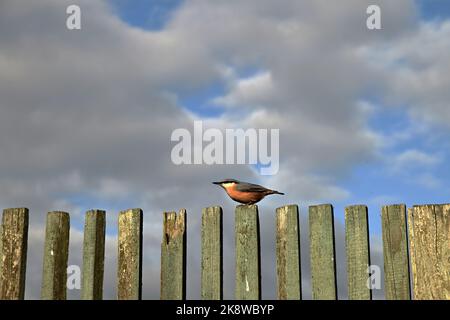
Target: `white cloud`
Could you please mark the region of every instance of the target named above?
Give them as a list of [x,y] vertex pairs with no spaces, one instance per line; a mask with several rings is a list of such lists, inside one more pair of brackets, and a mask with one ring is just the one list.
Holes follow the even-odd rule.
[[390,164],[390,168],[396,172],[399,172],[417,168],[424,168],[426,169],[433,166],[437,164],[441,161],[441,157],[436,154],[429,154],[419,150],[414,149],[410,149],[403,152],[395,156]]
[[442,183],[440,179],[429,173],[418,174],[417,178],[411,178],[412,181],[426,188],[431,189],[436,189],[442,186]]
[[396,106],[408,107],[410,115],[415,117],[418,122],[426,121],[432,124],[438,123],[444,126],[448,126],[450,118],[450,94],[448,89],[450,85],[450,61],[447,56],[450,51],[450,22],[445,20],[440,22],[422,22],[417,31],[394,41],[367,47],[362,51],[376,72],[384,73],[383,87],[386,93],[386,104]]
[[442,181],[433,171],[443,160],[443,156],[438,153],[428,153],[415,149],[409,149],[398,154],[386,157],[385,164],[389,173],[400,177],[409,183],[413,186],[416,185],[428,189],[436,189],[442,185]]
[[262,72],[251,77],[240,79],[226,96],[218,97],[212,101],[216,104],[231,107],[270,107],[270,98],[274,93],[274,85],[271,74],[270,72]]

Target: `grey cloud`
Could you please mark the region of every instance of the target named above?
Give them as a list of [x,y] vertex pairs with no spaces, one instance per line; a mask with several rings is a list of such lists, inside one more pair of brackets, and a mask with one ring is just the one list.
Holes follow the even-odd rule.
[[[416,34],[403,38],[397,43],[391,43],[382,49],[386,52],[385,59],[378,60],[377,67],[385,71],[389,68],[392,76],[386,82],[390,88],[386,97],[387,104],[394,106],[408,104],[410,115],[419,121],[425,120],[429,125],[438,124],[447,128],[450,117],[449,101],[450,97],[448,90],[450,83],[450,63],[448,57],[448,53],[450,49],[450,25],[449,21],[424,23]],[[373,52],[379,52],[380,48],[374,47]]]

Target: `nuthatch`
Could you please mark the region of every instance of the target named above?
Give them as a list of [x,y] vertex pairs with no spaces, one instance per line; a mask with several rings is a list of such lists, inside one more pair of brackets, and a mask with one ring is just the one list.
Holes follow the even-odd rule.
[[262,200],[265,196],[273,194],[277,194],[284,195],[284,193],[269,189],[259,185],[243,182],[233,179],[227,179],[217,182],[213,182],[213,184],[220,185],[227,193],[229,197],[235,201],[239,202],[243,204],[254,204]]

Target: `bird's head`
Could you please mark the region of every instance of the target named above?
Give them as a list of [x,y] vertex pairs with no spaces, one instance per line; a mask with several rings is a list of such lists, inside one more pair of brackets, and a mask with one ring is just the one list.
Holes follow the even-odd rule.
[[240,183],[238,180],[232,179],[226,179],[216,182],[214,182],[212,183],[220,186],[225,189],[232,187]]

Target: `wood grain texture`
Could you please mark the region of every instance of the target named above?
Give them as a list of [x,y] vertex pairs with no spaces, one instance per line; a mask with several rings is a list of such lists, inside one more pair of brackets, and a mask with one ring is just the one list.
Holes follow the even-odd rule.
[[142,247],[143,225],[143,213],[141,209],[131,209],[120,212],[118,222],[118,300],[140,300],[142,292]]
[[99,210],[91,210],[86,213],[84,229],[83,254],[82,285],[81,290],[81,299],[86,300],[101,300],[103,296],[104,259],[105,255],[105,235],[106,215],[105,211]]
[[354,206],[345,207],[346,239],[347,267],[348,283],[348,298],[351,300],[371,300],[372,296],[371,290],[368,285],[369,274],[368,269],[370,265],[368,215],[367,207],[363,205],[358,205]]
[[421,300],[450,300],[450,205],[432,205],[414,206],[409,213],[408,221],[409,225],[411,265],[412,269],[414,299]]
[[181,209],[178,215],[174,212],[165,212],[163,216],[163,236],[161,244],[161,277],[160,296],[161,300],[182,300],[186,299],[186,213],[186,209]]
[[297,205],[290,205],[281,207],[276,210],[276,251],[277,273],[277,298],[281,300],[297,300],[301,299],[301,280],[300,257],[300,245],[299,222],[299,214]]
[[1,278],[2,270],[3,262],[2,264],[3,258],[3,236],[1,236],[3,234],[2,229],[2,224],[0,224],[0,291],[1,293],[2,287],[2,282]]
[[239,300],[259,300],[261,297],[260,253],[259,224],[258,207],[255,205],[240,205],[236,207],[235,216],[236,269],[235,297]]
[[407,300],[411,299],[410,290],[409,263],[408,254],[407,232],[406,221],[406,206],[402,204],[398,205],[383,206],[381,215],[382,223],[383,252],[384,258],[384,270],[385,298],[388,300]]
[[1,251],[0,283],[1,281],[0,299],[5,300],[20,300],[24,299],[27,252],[28,225],[29,219],[29,212],[27,208],[15,208],[13,209],[6,209],[3,211],[1,241],[2,248]]
[[412,278],[411,298],[415,300],[414,287],[414,274],[416,274],[415,267],[416,263],[415,258],[415,247],[414,243],[411,239],[414,233],[413,220],[413,209],[411,208],[407,208],[407,215],[408,237],[409,249],[410,269],[410,278]]
[[56,211],[47,213],[46,232],[44,250],[43,272],[41,294],[41,298],[44,300],[65,300],[67,292],[67,272],[69,248],[69,244],[70,218],[68,213]]
[[205,300],[221,300],[223,297],[223,228],[222,207],[209,207],[202,210],[202,225],[201,232],[202,250],[201,273],[201,298]]
[[337,300],[337,294],[336,261],[335,253],[334,220],[333,207],[329,204],[324,205],[310,206],[309,209],[310,248],[311,266],[312,292],[312,298],[316,300]]

